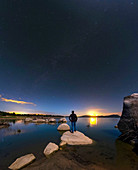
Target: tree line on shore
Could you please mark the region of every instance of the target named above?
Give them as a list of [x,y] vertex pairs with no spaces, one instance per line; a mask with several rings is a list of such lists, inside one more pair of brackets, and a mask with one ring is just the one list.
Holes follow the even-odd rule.
[[65,117],[61,115],[49,115],[35,114],[16,114],[15,112],[11,113],[3,111],[0,111],[0,116],[24,116],[28,117],[29,115],[29,117],[34,116],[38,116],[38,117],[40,116],[43,117],[41,116],[46,117]]

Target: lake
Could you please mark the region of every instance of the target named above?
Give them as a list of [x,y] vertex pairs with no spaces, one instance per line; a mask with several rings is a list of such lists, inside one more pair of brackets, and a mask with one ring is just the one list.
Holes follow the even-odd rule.
[[[118,123],[119,119],[117,118],[79,118],[77,124],[77,130],[82,132],[89,137],[93,139],[93,144],[85,147],[79,145],[78,152],[82,154],[91,162],[107,168],[108,169],[138,169],[138,156],[132,151],[133,147],[130,145],[117,140],[117,138],[120,134],[119,130],[113,127]],[[44,149],[49,142],[53,142],[59,145],[60,141],[61,134],[57,131],[58,123],[54,124],[42,124],[26,123],[25,124],[23,120],[19,120],[15,121],[10,121],[11,126],[8,128],[0,129],[0,167],[1,170],[9,169],[7,167],[18,157],[22,156],[29,153],[33,153],[38,159],[44,158],[43,151]],[[22,132],[16,132],[19,128]],[[69,121],[67,123],[71,125]]]

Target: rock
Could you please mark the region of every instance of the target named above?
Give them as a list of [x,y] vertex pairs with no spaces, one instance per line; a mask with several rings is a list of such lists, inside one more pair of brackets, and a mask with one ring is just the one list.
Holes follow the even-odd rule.
[[10,126],[10,124],[5,122],[0,122],[0,130],[2,128],[6,128]]
[[67,122],[66,118],[62,118],[57,122],[61,123],[59,122],[63,123],[62,122],[66,123]]
[[138,139],[132,139],[134,140],[130,140],[130,143],[133,145],[138,145]]
[[32,118],[25,118],[25,121],[28,122],[29,122],[33,120]]
[[37,123],[37,120],[32,120],[33,123]]
[[138,98],[138,93],[134,93],[130,96],[137,96]]
[[64,123],[63,123],[59,125],[57,129],[58,130],[66,131],[71,129],[70,128],[68,124]]
[[51,123],[56,122],[56,119],[52,118],[50,118],[49,121]]
[[129,142],[135,138],[138,139],[138,93],[135,93],[131,95],[124,98],[123,107],[122,115],[121,116],[118,124],[118,128],[122,134],[121,134],[119,138],[124,141]]
[[77,131],[73,133],[72,133],[69,131],[66,132],[62,135],[61,140],[65,142],[70,145],[83,145],[92,144],[92,139],[90,139],[90,138],[86,136],[82,133],[78,131]]
[[54,143],[50,142],[46,147],[44,150],[44,153],[47,158],[51,153],[52,153],[58,150],[59,149],[58,145],[57,145]]
[[118,125],[113,126],[116,128],[118,128]]
[[46,122],[45,119],[35,119],[37,120],[33,120],[32,122],[37,123],[45,123]]
[[46,147],[44,151],[45,156],[47,157],[52,153],[58,150],[59,149],[58,145],[57,145],[54,143],[50,142]]
[[36,159],[34,155],[32,154],[28,154],[26,155],[16,159],[16,161],[11,164],[8,168],[11,169],[15,170],[16,169],[20,169],[29,164]]
[[47,124],[49,122],[47,118],[45,121]]
[[21,133],[21,130],[19,129],[16,131],[19,133]]
[[59,145],[61,147],[67,144],[65,141],[61,141]]

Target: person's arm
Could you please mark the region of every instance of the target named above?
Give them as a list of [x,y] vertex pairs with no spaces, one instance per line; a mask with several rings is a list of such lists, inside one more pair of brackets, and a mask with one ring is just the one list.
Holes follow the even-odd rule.
[[75,115],[75,121],[77,121],[78,117],[77,119],[77,115]]
[[71,121],[71,116],[69,116],[69,120]]

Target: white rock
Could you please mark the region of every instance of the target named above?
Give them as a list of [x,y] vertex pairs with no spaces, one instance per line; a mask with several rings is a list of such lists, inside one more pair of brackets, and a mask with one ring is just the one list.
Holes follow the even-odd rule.
[[33,123],[37,123],[37,120],[32,120]]
[[63,146],[67,144],[65,141],[61,141],[59,145],[59,146]]
[[58,121],[61,122],[67,122],[66,118],[62,118]]
[[28,122],[29,122],[33,120],[32,118],[25,118],[25,121]]
[[36,119],[38,123],[45,123],[45,119]]
[[68,124],[64,123],[63,123],[59,125],[57,129],[58,130],[64,130],[62,131],[70,130],[70,128]]
[[50,142],[46,147],[44,150],[45,157],[46,156],[48,156],[52,153],[58,150],[59,149],[58,145],[57,145],[54,143]]
[[56,119],[52,118],[51,119],[50,117],[49,122],[56,122]]
[[130,96],[138,96],[138,93],[134,93]]
[[69,131],[65,132],[61,137],[61,140],[66,142],[67,144],[72,145],[83,145],[92,144],[92,139],[90,139],[90,138],[86,136],[82,133],[78,131],[77,131],[73,133],[72,133]]
[[28,154],[26,155],[16,159],[16,161],[11,164],[8,168],[11,169],[16,170],[14,169],[19,169],[27,165],[32,162],[32,161],[36,159],[34,155],[32,154]]
[[47,124],[49,122],[47,118],[45,121]]

